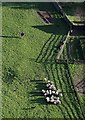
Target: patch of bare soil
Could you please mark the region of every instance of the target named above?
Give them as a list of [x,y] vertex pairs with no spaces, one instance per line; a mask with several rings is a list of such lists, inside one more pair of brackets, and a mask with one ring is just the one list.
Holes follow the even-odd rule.
[[37,12],[40,17],[45,21],[43,22],[49,23],[47,24],[53,23],[54,19],[50,12],[46,11],[39,11]]

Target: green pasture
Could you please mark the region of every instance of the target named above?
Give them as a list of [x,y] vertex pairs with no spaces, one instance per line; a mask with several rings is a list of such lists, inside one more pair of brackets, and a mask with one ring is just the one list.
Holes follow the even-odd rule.
[[[3,58],[2,75],[3,79],[2,84],[2,117],[5,118],[65,118],[63,119],[71,118],[69,119],[75,118],[75,120],[79,117],[79,120],[84,117],[83,116],[81,108],[76,96],[73,85],[72,80],[72,74],[74,69],[74,65],[64,64],[57,64],[56,62],[52,63],[52,61],[55,61],[58,50],[59,52],[58,46],[62,40],[66,38],[67,33],[69,29],[68,25],[65,23],[62,17],[53,7],[52,3],[3,3],[2,10],[2,36],[1,34],[2,40],[2,52]],[[61,97],[62,104],[59,105],[47,104],[45,100],[44,96],[42,96],[41,90],[45,88],[44,77],[45,79],[45,77],[53,81],[56,87],[60,89],[63,95],[62,99]],[[42,10],[50,11],[51,13],[54,17],[54,23],[49,25],[44,22],[39,16],[36,12],[40,10],[44,11]],[[25,34],[23,38],[20,37],[20,32],[24,32]]]

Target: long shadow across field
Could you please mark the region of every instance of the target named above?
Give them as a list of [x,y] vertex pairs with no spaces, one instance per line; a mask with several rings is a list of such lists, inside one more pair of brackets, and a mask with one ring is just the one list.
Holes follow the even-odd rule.
[[60,47],[62,43],[66,37],[66,35],[62,36],[58,35],[59,36],[53,35],[50,36],[50,37],[43,46],[41,50],[39,55],[35,61],[36,62],[40,63],[38,62],[42,63],[41,62],[43,63],[47,61],[51,62],[54,61],[57,55],[59,50],[60,50]]
[[[82,119],[83,113],[80,111],[82,111],[80,105],[79,100],[78,102],[77,96],[74,89],[72,81],[72,78],[67,64],[63,64],[63,68],[62,65],[59,65],[59,68],[56,63],[54,64],[50,63],[52,62],[49,63],[50,67],[48,69],[47,65],[48,67],[47,61],[51,61],[56,59],[52,59],[52,55],[55,58],[54,56],[56,56],[54,53],[54,47],[55,49],[54,45],[56,44],[56,47],[60,44],[62,40],[65,36],[60,37],[59,35],[57,38],[57,41],[55,38],[57,37],[55,36],[52,35],[48,41],[46,42],[41,51],[37,59],[36,58],[36,62],[42,63],[45,69],[48,79],[54,78],[53,79],[54,83],[57,89],[59,86],[63,93],[63,98],[64,104],[62,101],[62,105],[58,106],[62,113],[64,118],[66,119],[67,118],[65,114],[65,112],[66,111],[68,115],[68,116],[71,120],[73,118],[78,119],[76,118]],[[54,72],[54,71],[56,71],[56,76]],[[55,68],[52,66],[55,65]],[[58,50],[57,48],[56,51]],[[58,84],[56,83],[59,82]],[[68,98],[65,97],[67,96]],[[53,40],[52,38],[53,36]],[[53,55],[52,53],[53,51]],[[57,81],[56,79],[57,77]],[[64,112],[64,108],[65,110]]]

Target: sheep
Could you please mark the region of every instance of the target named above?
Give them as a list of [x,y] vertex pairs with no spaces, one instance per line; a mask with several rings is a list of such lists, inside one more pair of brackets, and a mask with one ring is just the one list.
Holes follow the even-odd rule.
[[59,93],[60,92],[56,91],[55,95],[59,95]]
[[50,102],[50,98],[48,97],[46,97],[47,102]]
[[49,86],[49,89],[54,90],[55,90],[55,86],[53,84]]
[[45,90],[44,96],[46,96],[50,94],[48,89],[46,92]]
[[51,81],[49,80],[46,82],[51,83]]
[[47,95],[49,94],[49,90],[46,91]]
[[60,94],[61,98],[63,96],[61,92]]
[[50,101],[51,103],[55,103],[53,102],[56,100],[52,99]]
[[59,92],[60,92],[60,89],[56,90]]
[[47,78],[44,78],[45,81],[47,81]]
[[42,92],[45,93],[46,91],[42,89]]
[[61,101],[60,100],[56,100],[55,99],[54,104],[61,104]]
[[54,99],[54,96],[52,94],[51,99]]
[[49,94],[45,93],[44,92],[44,96],[47,96]]
[[53,90],[52,93],[53,94],[57,93]]
[[48,83],[47,82],[46,87],[50,87],[50,85],[52,84]]
[[52,95],[52,91],[50,90],[49,89],[49,94]]
[[60,104],[62,102],[58,99],[59,100],[55,100]]

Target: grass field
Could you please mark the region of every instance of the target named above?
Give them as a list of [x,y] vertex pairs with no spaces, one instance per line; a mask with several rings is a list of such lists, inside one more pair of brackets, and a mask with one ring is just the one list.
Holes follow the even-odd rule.
[[[78,118],[80,119],[83,118],[82,112],[72,85],[72,77],[73,69],[74,65],[62,64],[55,64],[57,63],[52,64],[51,61],[55,60],[56,55],[57,51],[56,46],[58,46],[59,42],[66,37],[68,29],[69,29],[65,22],[64,21],[61,15],[53,9],[52,3],[3,3],[2,10],[2,26],[3,59],[3,80],[2,85],[3,83],[2,92],[3,98],[2,102],[3,106],[3,110],[2,117],[5,118],[65,118],[63,119],[71,118],[69,119],[75,118],[75,120]],[[46,77],[54,82],[55,86],[60,89],[63,94],[63,96],[61,100],[63,104],[56,106],[58,105],[55,105],[47,104],[44,98],[41,93],[41,89],[45,87],[44,85],[44,81],[42,80]],[[46,10],[51,12],[56,19],[55,18],[54,24],[49,25],[47,24],[38,16],[37,11],[39,11],[40,10]],[[20,32],[22,32],[22,30],[25,34],[24,38],[20,38]],[[49,61],[48,63],[46,62]]]

